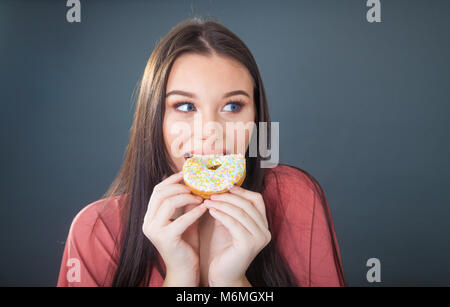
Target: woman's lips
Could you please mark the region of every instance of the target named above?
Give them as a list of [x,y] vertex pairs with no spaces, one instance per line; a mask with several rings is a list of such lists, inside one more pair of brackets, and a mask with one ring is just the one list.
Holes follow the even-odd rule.
[[220,152],[215,151],[209,152],[202,152],[202,153],[195,151],[188,152],[184,154],[184,159],[187,160],[187,159],[192,157],[194,154],[201,155],[214,155],[214,154],[218,155],[222,154],[224,155],[228,155],[229,153],[228,151],[224,150]]

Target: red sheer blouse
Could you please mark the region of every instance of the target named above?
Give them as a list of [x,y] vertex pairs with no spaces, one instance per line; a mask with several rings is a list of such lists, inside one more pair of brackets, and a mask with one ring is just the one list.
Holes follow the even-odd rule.
[[[272,219],[272,239],[276,240],[277,247],[293,272],[298,286],[345,286],[340,253],[329,208],[323,192],[315,181],[304,172],[297,168],[285,165],[279,165],[266,173],[263,193],[268,217]],[[77,214],[71,225],[65,245],[57,286],[111,286],[112,277],[117,266],[119,253],[115,250],[115,243],[119,235],[120,219],[119,209],[123,204],[125,196],[119,195],[108,200],[102,199],[88,205]],[[163,278],[155,266],[151,275],[150,286],[162,286]]]

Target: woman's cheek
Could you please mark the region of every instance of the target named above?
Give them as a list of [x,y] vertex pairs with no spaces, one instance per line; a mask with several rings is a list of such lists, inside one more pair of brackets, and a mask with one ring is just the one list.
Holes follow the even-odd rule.
[[186,126],[181,122],[174,121],[169,118],[165,118],[163,126],[163,132],[164,140],[166,147],[167,151],[169,152],[170,156],[174,162],[180,158],[183,154],[182,149],[184,142],[186,138]]
[[238,153],[245,154],[246,151],[249,144],[250,136],[252,132],[250,132],[254,129],[246,129],[241,126],[237,127],[233,130],[228,130],[226,135],[225,137],[226,139],[227,149],[231,149],[234,153]]

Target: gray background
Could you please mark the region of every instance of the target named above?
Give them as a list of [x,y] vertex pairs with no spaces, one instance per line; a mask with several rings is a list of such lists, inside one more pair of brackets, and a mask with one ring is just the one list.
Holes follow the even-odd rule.
[[0,1],[0,85],[2,149],[0,285],[55,285],[61,262],[62,252],[71,221],[78,211],[101,196],[116,175],[123,158],[133,114],[131,95],[156,42],[181,20],[193,15],[212,15],[242,38],[252,51],[260,68],[267,92],[273,121],[280,121],[280,146],[281,162],[296,165],[311,173],[323,187],[330,204],[342,254],[346,276],[351,286],[375,286],[366,281],[366,260],[375,256],[381,260],[381,285],[450,285],[449,132],[450,65],[449,57],[450,1],[382,1],[381,23],[367,23],[365,1],[81,1],[81,23],[66,23],[66,1]]

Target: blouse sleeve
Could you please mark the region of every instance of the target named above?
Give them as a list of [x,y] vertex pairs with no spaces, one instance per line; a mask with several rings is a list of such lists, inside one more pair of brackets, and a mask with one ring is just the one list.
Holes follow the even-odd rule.
[[[317,191],[314,195],[311,227],[310,252],[310,279],[309,277],[310,286],[343,286],[339,272],[340,262],[340,257],[338,243],[337,241],[328,206],[324,206]],[[331,225],[328,224],[327,215],[329,215]],[[326,201],[325,197],[323,201]]]
[[[344,282],[338,244],[327,202],[323,194],[323,201],[320,196],[321,190],[316,189],[314,183],[306,174],[295,168],[285,167],[284,171],[278,175],[277,184],[280,191],[281,207],[282,212],[279,218],[277,241],[280,250],[294,274],[297,281],[298,286],[344,286]],[[328,224],[327,215],[330,222]]]
[[116,264],[113,256],[114,248],[114,240],[105,224],[95,209],[96,203],[89,205],[77,214],[71,225],[65,246],[57,284],[58,287],[88,287],[107,286],[110,282],[110,277],[108,273]]

